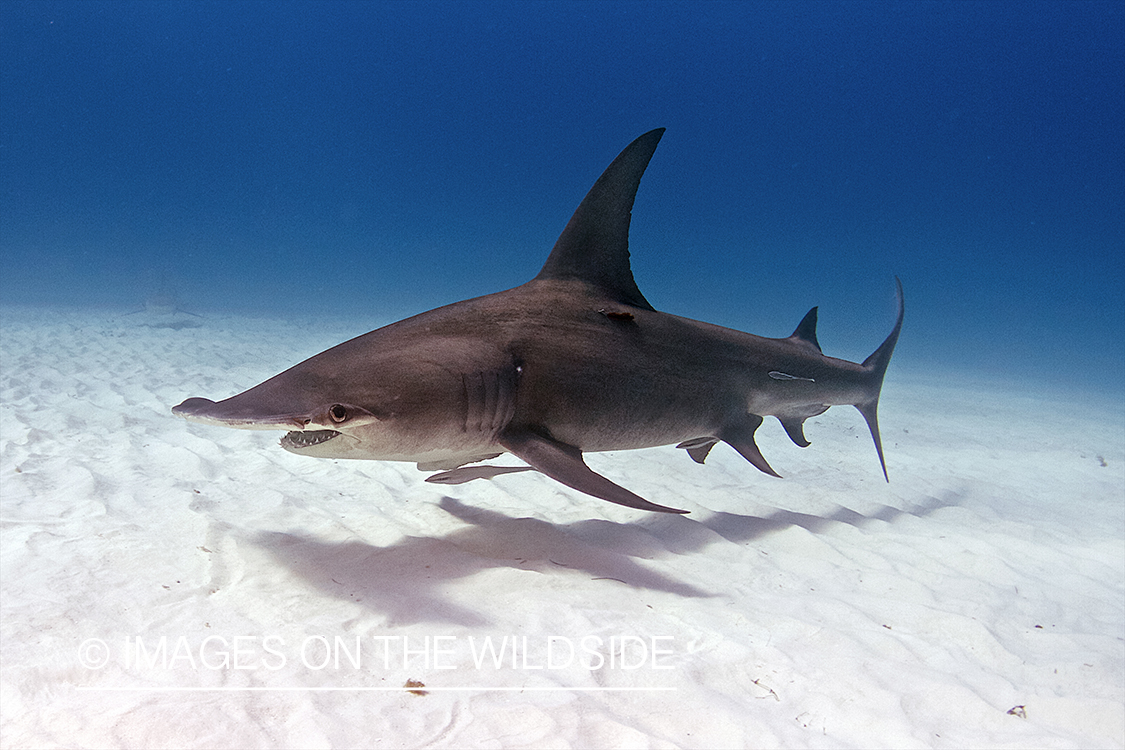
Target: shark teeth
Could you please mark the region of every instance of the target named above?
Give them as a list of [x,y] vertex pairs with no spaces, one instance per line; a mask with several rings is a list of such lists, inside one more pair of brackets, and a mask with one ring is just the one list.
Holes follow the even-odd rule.
[[290,431],[280,440],[282,447],[301,448],[308,448],[325,442],[341,434],[337,431],[333,430],[313,430],[309,431]]

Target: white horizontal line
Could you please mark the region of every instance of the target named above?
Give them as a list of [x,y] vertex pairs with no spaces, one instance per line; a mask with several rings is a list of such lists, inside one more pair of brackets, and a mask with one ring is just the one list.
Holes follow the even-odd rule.
[[80,691],[117,692],[162,692],[166,693],[189,692],[664,692],[677,691],[676,687],[562,687],[540,686],[516,687],[437,686],[395,687],[345,687],[339,686],[317,687],[199,687],[156,686],[158,687],[76,687]]

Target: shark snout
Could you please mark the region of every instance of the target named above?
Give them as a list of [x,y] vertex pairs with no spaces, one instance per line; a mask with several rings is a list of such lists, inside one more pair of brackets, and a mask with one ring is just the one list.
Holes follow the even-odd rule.
[[310,423],[309,417],[303,415],[263,413],[238,402],[238,397],[219,402],[199,397],[193,397],[172,408],[172,413],[188,420],[203,423],[245,429],[269,429],[302,430]]
[[204,413],[211,407],[215,406],[216,402],[208,399],[197,397],[193,397],[185,400],[177,406],[173,407],[172,413],[189,418],[198,414]]

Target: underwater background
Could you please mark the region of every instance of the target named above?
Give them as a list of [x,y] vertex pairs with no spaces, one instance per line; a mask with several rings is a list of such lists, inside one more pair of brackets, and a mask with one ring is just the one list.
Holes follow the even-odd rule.
[[633,215],[631,247],[638,286],[658,309],[770,336],[787,336],[810,306],[820,305],[820,340],[827,354],[862,361],[893,324],[893,275],[903,280],[908,314],[894,365],[916,373],[1004,379],[1026,388],[1125,392],[1125,3],[1113,2],[168,2],[6,0],[0,4],[0,304],[133,309],[153,295],[173,291],[184,309],[201,315],[354,316],[385,322],[438,305],[515,286],[535,275],[576,206],[604,168],[631,139],[655,127],[669,128],[642,182]]

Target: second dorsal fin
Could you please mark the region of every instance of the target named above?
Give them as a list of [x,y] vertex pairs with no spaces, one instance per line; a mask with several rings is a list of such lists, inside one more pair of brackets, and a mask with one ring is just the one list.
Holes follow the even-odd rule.
[[794,332],[789,338],[802,341],[811,344],[818,352],[822,351],[817,339],[816,330],[818,311],[818,307],[812,307],[801,321]]

